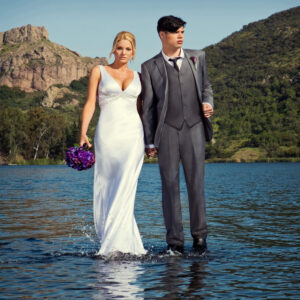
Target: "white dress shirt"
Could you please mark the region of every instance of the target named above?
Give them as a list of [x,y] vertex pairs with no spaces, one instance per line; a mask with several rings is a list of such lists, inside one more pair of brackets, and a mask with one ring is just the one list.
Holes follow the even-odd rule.
[[[185,56],[184,57],[184,52],[182,48],[178,57],[179,57],[181,58],[177,60],[177,64],[179,69],[181,68],[183,59]],[[174,63],[171,61],[168,60],[172,57],[168,57],[162,50],[161,52],[163,56],[163,57],[167,63],[168,63],[172,66],[174,67]]]

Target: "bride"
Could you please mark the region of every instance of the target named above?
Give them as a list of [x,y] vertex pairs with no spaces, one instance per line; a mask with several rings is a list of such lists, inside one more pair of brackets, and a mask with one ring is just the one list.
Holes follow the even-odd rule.
[[101,243],[101,247],[98,254],[106,256],[121,252],[139,255],[146,253],[141,238],[134,215],[134,206],[138,177],[142,168],[144,153],[144,146],[143,129],[138,110],[141,105],[138,97],[141,91],[141,85],[138,73],[128,68],[129,59],[134,59],[136,50],[135,37],[130,32],[122,31],[115,37],[111,53],[115,58],[113,63],[107,66],[97,66],[92,69],[90,75],[87,99],[83,109],[81,129],[80,146],[86,144],[91,147],[86,133],[95,109],[97,99],[100,106],[100,114],[94,139],[96,159],[94,173],[94,220],[96,231]]

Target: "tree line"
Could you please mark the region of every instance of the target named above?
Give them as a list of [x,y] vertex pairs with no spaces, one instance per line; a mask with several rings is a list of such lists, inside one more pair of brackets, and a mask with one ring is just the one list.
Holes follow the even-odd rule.
[[3,156],[7,157],[9,161],[13,162],[17,158],[28,160],[35,160],[39,158],[58,160],[63,159],[66,149],[78,141],[79,129],[78,123],[75,122],[71,123],[67,121],[64,114],[54,110],[50,110],[40,107],[35,107],[25,111],[14,107],[2,107],[0,111],[0,151]]

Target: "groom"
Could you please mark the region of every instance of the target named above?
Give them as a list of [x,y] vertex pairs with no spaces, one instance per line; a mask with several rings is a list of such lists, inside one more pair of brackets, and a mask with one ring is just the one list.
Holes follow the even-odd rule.
[[193,238],[193,249],[201,254],[207,249],[206,240],[207,235],[206,212],[204,194],[204,176],[205,142],[210,140],[212,136],[212,128],[208,118],[213,114],[213,95],[206,68],[205,53],[199,50],[182,49],[184,38],[184,27],[186,23],[182,19],[172,16],[164,16],[158,20],[157,29],[162,45],[162,50],[159,54],[142,64],[143,104],[143,117],[146,151],[148,157],[153,157],[157,152],[162,183],[162,202],[164,219],[167,232],[166,236],[167,248],[168,253],[182,254],[184,250],[184,240],[180,200],[179,179],[179,167],[181,159],[183,167],[188,191],[191,233]]

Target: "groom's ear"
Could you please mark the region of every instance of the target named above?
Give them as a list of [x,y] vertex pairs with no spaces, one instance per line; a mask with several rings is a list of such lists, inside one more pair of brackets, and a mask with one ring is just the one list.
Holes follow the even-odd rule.
[[158,33],[161,40],[163,40],[163,39],[165,36],[166,32],[161,31]]

